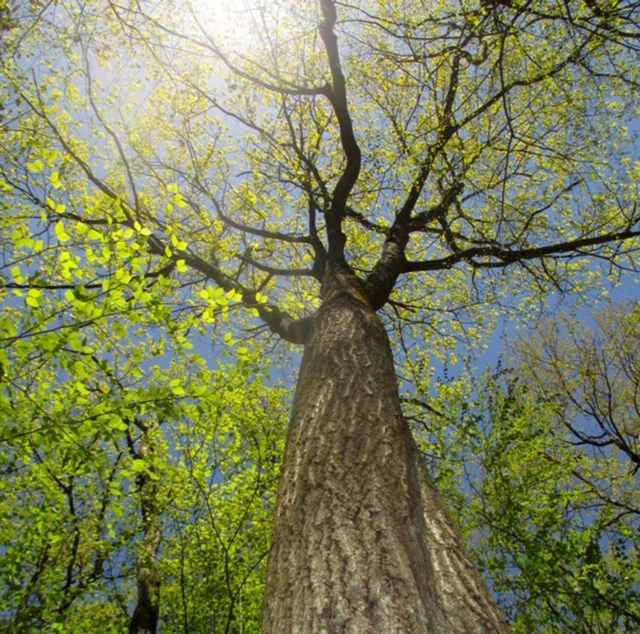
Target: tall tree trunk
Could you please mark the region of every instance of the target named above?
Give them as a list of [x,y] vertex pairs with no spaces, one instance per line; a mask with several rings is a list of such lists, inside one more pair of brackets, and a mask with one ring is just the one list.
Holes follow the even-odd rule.
[[426,470],[401,411],[388,335],[378,317],[360,293],[352,287],[345,286],[326,297],[315,319],[305,349],[296,392],[273,529],[264,604],[263,634],[319,634],[466,633],[509,632]]

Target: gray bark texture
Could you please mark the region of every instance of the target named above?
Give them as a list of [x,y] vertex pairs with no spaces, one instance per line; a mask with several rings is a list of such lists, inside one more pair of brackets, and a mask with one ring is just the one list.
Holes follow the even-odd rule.
[[386,330],[363,295],[353,286],[344,285],[325,295],[306,344],[296,392],[273,529],[263,615],[263,634],[410,634],[505,633],[509,632],[426,470],[401,411],[392,356]]

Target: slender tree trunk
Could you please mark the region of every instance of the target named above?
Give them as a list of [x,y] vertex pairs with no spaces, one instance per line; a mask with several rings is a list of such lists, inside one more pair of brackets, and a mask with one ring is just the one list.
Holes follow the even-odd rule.
[[401,412],[391,350],[384,327],[362,295],[352,288],[345,287],[327,296],[316,317],[305,349],[295,398],[274,523],[264,605],[263,634],[388,634],[509,632],[431,480]]
[[[158,489],[157,480],[150,475],[158,476],[156,467],[152,462],[148,467],[149,472],[141,472],[138,477],[138,488],[142,517],[143,534],[137,558],[137,603],[129,625],[129,634],[156,634],[159,615],[160,583],[157,567],[157,554],[160,546],[161,538],[160,512],[158,508]],[[149,457],[151,451],[146,438],[144,438],[137,456],[141,458]]]

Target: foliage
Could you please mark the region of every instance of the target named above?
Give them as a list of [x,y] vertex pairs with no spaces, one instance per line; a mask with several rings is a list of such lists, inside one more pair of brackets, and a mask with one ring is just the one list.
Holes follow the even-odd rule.
[[[182,334],[167,334],[180,323],[172,319],[161,328],[148,310],[123,322],[121,331],[116,316],[104,317],[98,301],[84,299],[99,315],[89,321],[65,323],[66,297],[61,293],[47,296],[47,307],[24,306],[5,304],[2,390],[0,400],[2,421],[2,555],[2,613],[7,631],[86,631],[88,623],[101,623],[101,631],[123,632],[135,588],[136,558],[143,546],[144,530],[141,501],[143,477],[155,483],[152,504],[160,516],[163,539],[159,554],[164,620],[174,631],[230,631],[229,623],[257,628],[270,516],[284,435],[281,386],[269,379],[268,361],[258,359],[261,350],[229,340],[215,368],[207,367],[202,356],[192,353]],[[214,345],[200,339],[199,345],[214,352]],[[56,271],[40,271],[54,278]]]
[[640,433],[640,371],[638,353],[640,349],[640,304],[629,301],[618,304],[609,304],[594,313],[592,326],[573,316],[537,322],[532,339],[520,337],[514,350],[522,380],[542,396],[547,394],[557,417],[571,434],[574,444],[596,447],[606,453],[615,447],[633,466],[635,472],[640,466],[638,439]]
[[[639,623],[640,571],[638,552],[640,502],[635,455],[637,433],[627,433],[625,442],[612,442],[626,433],[620,425],[620,436],[615,436],[616,417],[632,412],[637,421],[637,305],[613,305],[597,314],[595,332],[574,320],[560,318],[540,323],[534,332],[521,338],[517,364],[474,380],[466,376],[441,384],[437,398],[430,399],[430,409],[421,408],[418,418],[429,434],[422,432],[423,449],[431,455],[435,474],[469,539],[476,560],[486,572],[505,612],[510,615],[514,632],[636,632]],[[611,406],[610,432],[603,430],[602,410],[592,409],[579,386],[581,377],[589,387],[598,376],[598,403]]]
[[[0,396],[2,460],[2,618],[9,628],[85,631],[88,618],[120,632],[131,611],[137,573],[150,532],[146,508],[158,510],[163,532],[153,573],[161,576],[162,621],[169,630],[250,631],[257,618],[268,521],[284,438],[282,382],[268,379],[272,357],[286,370],[295,356],[289,348],[273,348],[271,332],[293,343],[303,343],[306,320],[320,304],[320,284],[331,267],[350,267],[390,330],[404,387],[423,390],[435,357],[451,363],[462,348],[480,349],[500,313],[525,318],[546,301],[548,288],[585,294],[635,271],[639,217],[637,3],[629,1],[457,2],[392,1],[235,3],[233,22],[222,22],[231,7],[194,1],[0,2],[0,195],[0,302]],[[495,464],[493,485],[523,490],[525,455]],[[571,459],[558,454],[558,481],[569,485]],[[531,526],[553,512],[555,500],[532,512]],[[532,557],[535,540],[518,524],[522,547]],[[227,39],[224,28],[251,27],[246,36]],[[579,548],[574,543],[567,566],[578,572]],[[507,442],[497,425],[488,450]],[[540,404],[526,400],[522,424]],[[459,434],[468,432],[462,411]],[[586,543],[601,536],[589,529]]]

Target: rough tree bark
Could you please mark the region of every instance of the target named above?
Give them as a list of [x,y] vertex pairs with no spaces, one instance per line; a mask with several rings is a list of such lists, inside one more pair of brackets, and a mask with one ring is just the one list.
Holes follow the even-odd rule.
[[323,303],[313,322],[304,353],[295,398],[272,535],[263,618],[263,634],[317,634],[468,633],[509,632],[429,476],[401,411],[393,361],[386,331],[363,294],[351,283],[334,284],[330,290],[324,289]]

